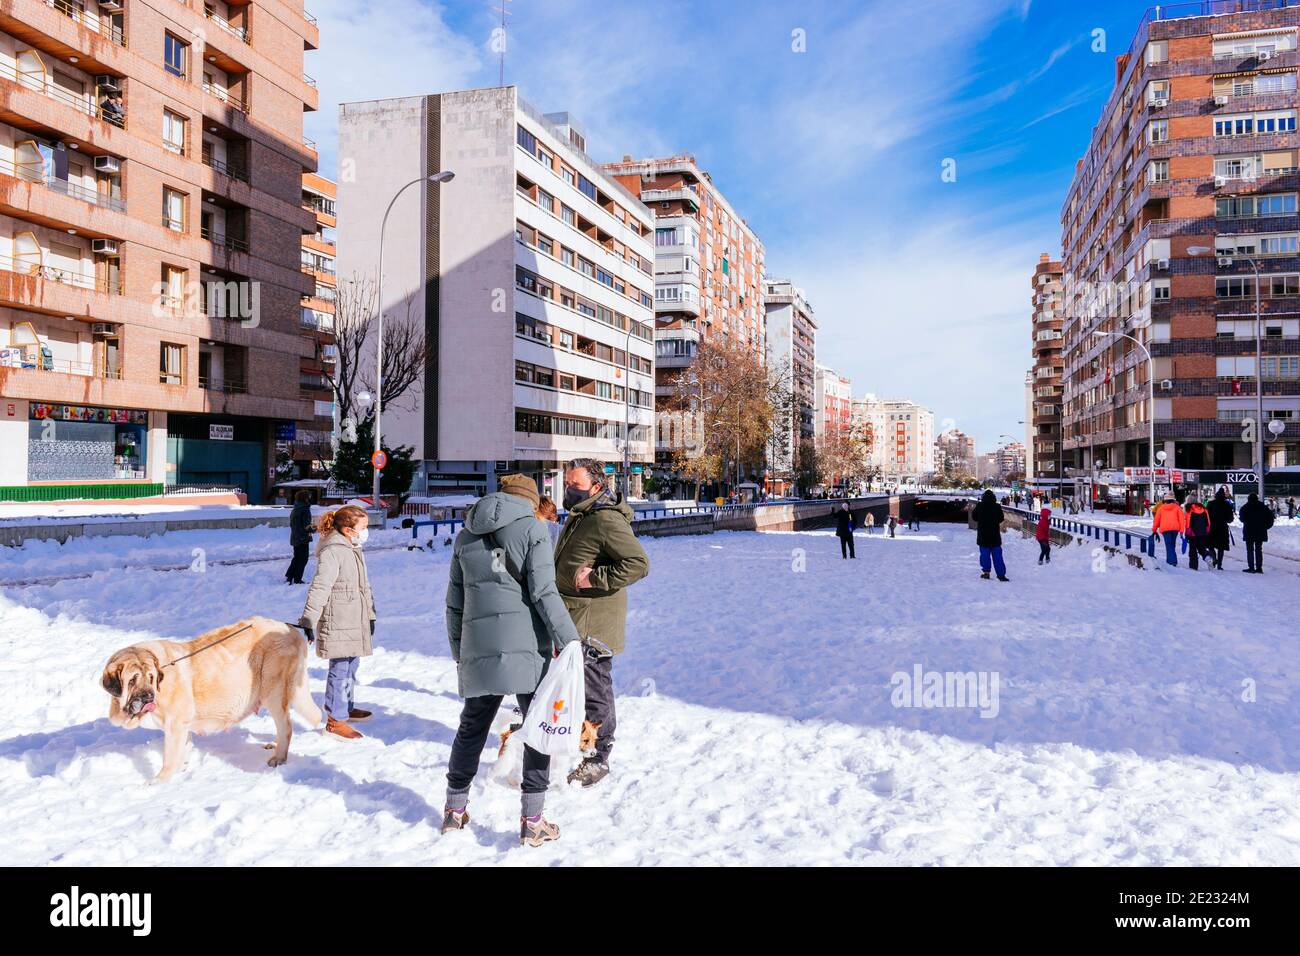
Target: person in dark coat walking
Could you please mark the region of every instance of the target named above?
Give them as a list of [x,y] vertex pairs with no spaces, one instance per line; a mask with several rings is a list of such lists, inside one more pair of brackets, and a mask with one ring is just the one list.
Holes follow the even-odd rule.
[[843,503],[836,513],[836,535],[840,540],[841,545],[842,559],[856,558],[853,535],[854,524],[851,512],[847,503]]
[[1235,517],[1235,509],[1224,488],[1220,488],[1216,493],[1214,498],[1206,507],[1210,522],[1209,548],[1213,565],[1217,570],[1222,570],[1224,554],[1230,549],[1230,527]]
[[1274,513],[1259,500],[1258,494],[1251,493],[1239,513],[1243,528],[1242,536],[1246,546],[1248,566],[1244,573],[1263,573],[1262,562],[1263,557],[1262,544],[1268,540],[1268,529],[1274,525]]
[[286,582],[291,585],[304,583],[303,576],[308,560],[313,531],[309,494],[305,491],[299,491],[296,495],[294,505],[290,517],[290,543],[293,549],[293,557],[285,573]]
[[981,578],[989,579],[990,570],[995,570],[999,581],[1008,581],[1002,548],[1001,527],[1005,519],[1005,514],[991,489],[986,489],[979,503],[975,504],[972,515],[977,531],[977,543],[980,552]]
[[[442,832],[466,828],[468,794],[493,720],[505,695],[514,695],[524,716],[555,652],[580,637],[558,589],[549,533],[535,514],[541,500],[534,480],[524,474],[502,475],[499,490],[480,499],[466,513],[464,527],[456,538],[450,565],[445,618],[452,657],[457,666],[459,693],[465,700],[448,763],[447,790]],[[521,843],[534,847],[558,838],[559,828],[542,817],[549,780],[550,756],[524,746],[521,815]]]

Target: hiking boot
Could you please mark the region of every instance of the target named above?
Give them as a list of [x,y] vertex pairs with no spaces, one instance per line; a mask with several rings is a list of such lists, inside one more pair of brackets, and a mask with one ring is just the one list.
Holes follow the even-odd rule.
[[556,825],[545,820],[541,814],[535,817],[521,817],[521,828],[520,837],[521,845],[537,847],[549,842],[557,840],[560,834],[560,828]]
[[998,576],[997,580],[1004,582],[1008,582],[1010,581],[1009,577],[1005,576]]
[[980,576],[981,578],[986,580],[990,578],[990,572],[982,572]]
[[343,721],[339,721],[331,717],[327,718],[326,733],[342,739],[351,741],[362,739],[364,735]]
[[444,815],[440,833],[446,834],[450,831],[466,829],[470,821],[470,817],[466,808],[457,809],[449,808],[444,809]]
[[571,784],[577,782],[585,788],[592,786],[607,776],[609,772],[608,764],[598,757],[587,757],[567,777],[567,782]]
[[348,719],[351,721],[358,721],[367,719],[372,716],[372,712],[367,710],[356,708],[352,708],[349,710]]

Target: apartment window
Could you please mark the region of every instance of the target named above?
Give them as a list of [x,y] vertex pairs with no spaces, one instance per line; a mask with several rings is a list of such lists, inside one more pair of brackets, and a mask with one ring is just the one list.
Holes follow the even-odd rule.
[[1153,285],[1152,296],[1155,302],[1168,301],[1171,297],[1171,290],[1168,280],[1160,280]]
[[586,276],[594,278],[596,273],[596,269],[593,263],[579,256],[578,261],[578,269]]
[[537,144],[536,137],[521,125],[517,126],[517,144],[530,154],[536,155],[537,149]]
[[1157,80],[1150,82],[1148,90],[1148,102],[1155,104],[1158,101],[1168,101],[1170,98],[1170,80]]
[[574,250],[563,247],[561,249],[561,259],[563,263],[571,268],[575,266],[576,256]]
[[575,185],[575,176],[574,171],[566,167],[561,167],[561,175],[564,182],[571,186]]
[[573,209],[563,204],[561,206],[561,219],[568,225],[576,227],[576,215]]
[[1148,181],[1152,183],[1159,183],[1169,181],[1169,164],[1168,160],[1154,160],[1149,164]]
[[164,66],[167,72],[183,79],[187,77],[188,58],[189,48],[187,44],[169,32],[165,33]]
[[1290,132],[1296,131],[1296,111],[1279,111],[1275,112],[1258,114],[1255,117],[1255,132],[1263,134]]
[[1148,125],[1148,138],[1150,143],[1162,143],[1168,141],[1168,122],[1165,120],[1153,120]]
[[553,244],[551,239],[539,233],[537,237],[537,248],[545,254],[549,256],[554,256]]
[[181,310],[183,306],[188,273],[185,269],[163,264],[162,269],[162,279],[164,287],[163,298],[163,304],[168,308],[175,311]]
[[549,213],[554,214],[555,210],[555,201],[553,196],[539,189],[538,194],[537,203],[539,207]]
[[163,224],[173,231],[181,232],[185,231],[186,194],[168,187],[163,187]]
[[1147,64],[1154,64],[1162,63],[1168,61],[1168,45],[1167,41],[1151,41],[1147,47]]
[[184,154],[186,145],[186,119],[170,110],[164,109],[163,114],[163,130],[162,135],[164,147],[170,151],[179,154]]
[[1263,356],[1261,362],[1262,377],[1270,379],[1294,379],[1300,376],[1300,356]]
[[577,189],[594,202],[597,198],[597,191],[595,185],[584,176],[578,173],[577,180]]
[[160,384],[179,385],[183,384],[185,361],[185,346],[163,342],[160,346]]

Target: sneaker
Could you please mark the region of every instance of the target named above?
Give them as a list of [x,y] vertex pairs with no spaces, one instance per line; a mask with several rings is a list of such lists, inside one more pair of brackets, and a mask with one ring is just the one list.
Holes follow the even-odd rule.
[[460,809],[446,808],[444,811],[444,815],[440,833],[446,834],[450,831],[466,829],[470,821],[468,811],[464,808]]
[[327,733],[342,739],[351,741],[364,738],[361,733],[344,721],[338,721],[331,717],[327,721],[325,729]]
[[367,710],[356,708],[350,708],[348,718],[351,721],[358,721],[367,719],[372,716],[372,712]]
[[609,772],[608,764],[598,757],[590,757],[584,759],[567,777],[567,782],[571,784],[577,782],[585,788],[592,786],[607,776]]
[[537,847],[549,842],[557,840],[560,834],[560,827],[546,820],[539,814],[536,818],[521,817],[520,845]]

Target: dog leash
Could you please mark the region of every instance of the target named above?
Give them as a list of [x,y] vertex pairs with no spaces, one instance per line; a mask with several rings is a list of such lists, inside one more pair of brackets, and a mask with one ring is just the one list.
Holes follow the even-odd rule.
[[[194,656],[223,642],[253,627],[253,625],[249,624],[195,651],[178,658],[163,665],[160,670],[178,663],[184,660]],[[302,630],[302,626],[289,622],[280,622],[288,626]]]

